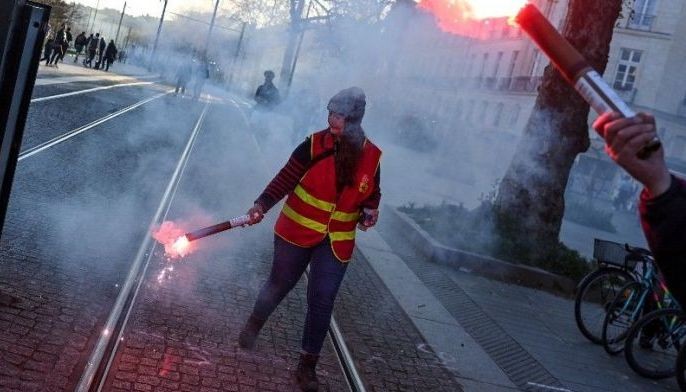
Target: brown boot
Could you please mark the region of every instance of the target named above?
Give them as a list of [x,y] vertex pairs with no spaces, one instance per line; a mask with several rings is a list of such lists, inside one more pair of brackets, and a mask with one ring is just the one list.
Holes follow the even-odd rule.
[[302,391],[310,392],[314,392],[318,391],[318,382],[315,368],[320,355],[302,353],[300,358],[296,372],[296,379]]
[[251,314],[245,325],[239,334],[239,340],[238,338],[239,345],[242,349],[251,350],[254,348],[256,339],[261,329],[266,321],[258,318]]

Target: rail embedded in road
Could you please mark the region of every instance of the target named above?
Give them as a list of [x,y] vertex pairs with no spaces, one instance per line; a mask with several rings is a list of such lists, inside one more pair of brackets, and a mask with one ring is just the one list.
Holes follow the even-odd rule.
[[157,243],[152,243],[151,231],[154,227],[165,219],[175,195],[181,178],[185,169],[194,145],[207,113],[209,109],[210,103],[206,103],[194,127],[167,186],[154,216],[137,253],[128,275],[122,286],[118,296],[92,352],[79,382],[75,390],[81,392],[101,389],[112,361],[137,295]]
[[21,161],[67,140],[93,128],[112,119],[135,109],[143,105],[159,98],[172,92],[174,90],[170,90],[138,102],[125,108],[96,120],[90,123],[70,131],[24,151],[19,154],[18,161]]

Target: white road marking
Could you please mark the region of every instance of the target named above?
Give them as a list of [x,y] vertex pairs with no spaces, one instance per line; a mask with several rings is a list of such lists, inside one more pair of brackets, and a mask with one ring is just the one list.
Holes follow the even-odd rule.
[[108,80],[115,81],[137,79],[149,79],[159,77],[156,75],[134,76],[116,75],[111,75],[93,76],[83,75],[81,76],[53,77],[54,78],[37,78],[34,85],[38,86],[60,84],[77,82],[96,81]]
[[527,385],[545,389],[553,391],[562,392],[573,392],[572,390],[565,388],[550,386],[533,382],[527,382]]
[[99,87],[94,88],[75,91],[67,93],[60,94],[44,97],[35,98],[31,100],[31,103],[41,102],[60,98],[77,95],[98,91],[110,89],[114,88],[123,87],[142,85],[147,85],[155,83],[153,82],[135,82],[131,83],[125,83]]
[[150,98],[143,100],[125,108],[94,121],[88,124],[75,129],[24,151],[19,154],[18,161],[21,161],[69,139],[93,128],[103,123],[119,116],[135,109],[147,103],[157,99],[171,92],[172,90],[158,94]]

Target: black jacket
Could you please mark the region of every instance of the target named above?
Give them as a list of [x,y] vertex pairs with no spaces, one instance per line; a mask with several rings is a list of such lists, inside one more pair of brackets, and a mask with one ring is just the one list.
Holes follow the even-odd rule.
[[673,176],[670,188],[663,194],[655,198],[650,199],[646,190],[641,193],[639,208],[641,217],[641,223],[649,245],[660,270],[664,276],[668,287],[681,306],[686,306],[686,181]]

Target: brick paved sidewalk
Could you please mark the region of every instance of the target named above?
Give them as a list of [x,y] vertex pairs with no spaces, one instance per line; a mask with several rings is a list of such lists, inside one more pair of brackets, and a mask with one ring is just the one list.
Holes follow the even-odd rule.
[[[378,228],[387,241],[393,240],[393,250],[427,287],[462,326],[483,348],[514,384],[524,390],[546,390],[602,392],[609,391],[623,392],[662,391],[678,391],[674,379],[655,381],[642,378],[634,373],[627,365],[623,356],[609,357],[602,348],[587,341],[576,328],[573,310],[573,300],[555,296],[545,292],[495,281],[462,272],[423,260],[408,244],[397,237],[397,230],[387,225],[381,220]],[[540,388],[541,384],[552,388]]]

